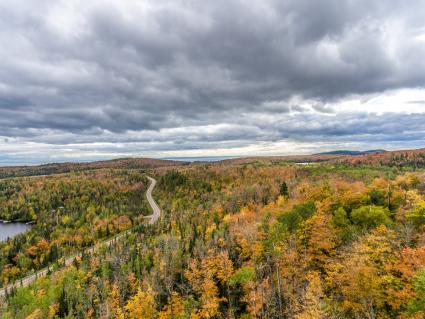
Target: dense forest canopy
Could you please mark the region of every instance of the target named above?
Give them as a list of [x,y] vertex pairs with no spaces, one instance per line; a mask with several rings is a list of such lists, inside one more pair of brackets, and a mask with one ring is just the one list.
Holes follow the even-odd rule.
[[151,226],[141,223],[140,214],[148,214],[149,208],[144,199],[147,181],[141,171],[104,169],[44,177],[17,178],[0,181],[1,213],[3,217],[37,221],[31,231],[0,244],[2,275],[2,284],[20,278],[33,269],[57,262],[60,257],[135,225],[140,225],[124,239],[91,255],[84,254],[68,267],[59,267],[50,275],[39,279],[29,286],[14,290],[6,297],[0,312],[3,318],[335,318],[423,318],[425,314],[425,172],[417,165],[389,165],[369,163],[329,162],[310,165],[298,165],[274,158],[197,164],[151,169],[147,173],[159,181],[153,195],[162,209],[160,222]]
[[0,284],[8,283],[21,278],[29,271],[39,269],[53,262],[57,262],[60,258],[78,250],[92,245],[98,241],[129,228],[141,222],[140,215],[150,212],[144,197],[147,181],[139,172],[130,170],[98,170],[41,177],[31,177],[0,180],[0,220],[22,220],[35,222],[30,231],[0,243],[0,267],[1,271]]
[[107,168],[114,169],[124,168],[127,169],[150,169],[160,167],[177,166],[184,165],[184,162],[178,161],[156,159],[144,158],[125,158],[121,159],[118,159],[84,163],[55,163],[36,166],[24,166],[0,167],[0,178],[4,178],[28,176],[35,176],[73,172]]

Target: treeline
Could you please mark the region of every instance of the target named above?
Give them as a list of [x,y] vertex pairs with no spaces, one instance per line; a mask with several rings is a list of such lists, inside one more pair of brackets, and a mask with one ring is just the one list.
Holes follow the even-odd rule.
[[124,158],[122,159],[118,159],[92,162],[82,163],[75,163],[71,162],[65,163],[56,163],[33,166],[22,166],[0,167],[0,179],[17,177],[34,176],[69,173],[73,172],[77,173],[83,171],[99,169],[149,169],[161,167],[177,166],[185,164],[184,162],[178,161],[156,159],[144,158]]
[[425,168],[425,149],[420,149],[416,150],[400,151],[386,152],[370,155],[365,155],[354,157],[348,157],[337,161],[358,165],[360,164],[365,165],[376,165],[396,167],[402,168],[403,167],[409,167],[412,169],[421,168]]

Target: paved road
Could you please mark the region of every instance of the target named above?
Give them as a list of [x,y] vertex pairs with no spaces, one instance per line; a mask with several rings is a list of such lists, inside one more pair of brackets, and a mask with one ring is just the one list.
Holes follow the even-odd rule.
[[146,193],[147,199],[153,211],[153,214],[146,217],[150,219],[149,224],[151,225],[153,224],[159,219],[160,215],[160,210],[154,199],[152,197],[152,191],[154,188],[156,184],[156,180],[148,176],[147,177],[151,182],[151,183]]
[[[11,284],[0,290],[0,298],[5,296],[6,292],[15,287],[27,286],[34,282],[37,278],[42,277],[48,274],[49,270],[53,270],[51,266],[43,269],[22,279],[15,283]],[[149,219],[149,224],[152,225],[159,219],[160,215],[160,210],[156,202],[152,197],[152,191],[156,184],[156,180],[148,176],[147,177],[151,182],[146,194],[147,199],[154,213],[144,218]],[[85,254],[92,254],[97,251],[102,247],[109,246],[113,245],[116,241],[124,237],[130,233],[134,229],[128,229],[109,239],[99,243],[91,247],[84,250]],[[64,262],[65,266],[68,266],[72,264],[77,256],[82,254],[76,254],[66,258]]]

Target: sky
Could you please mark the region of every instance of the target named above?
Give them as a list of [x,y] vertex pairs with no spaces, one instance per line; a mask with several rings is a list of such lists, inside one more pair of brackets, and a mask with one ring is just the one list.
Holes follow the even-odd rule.
[[210,1],[188,0],[57,0],[1,0],[0,8],[0,165],[10,165],[89,160],[122,157],[158,157],[277,155],[306,154],[339,149],[363,150],[380,148],[389,150],[425,147],[425,1],[351,0],[218,0]]

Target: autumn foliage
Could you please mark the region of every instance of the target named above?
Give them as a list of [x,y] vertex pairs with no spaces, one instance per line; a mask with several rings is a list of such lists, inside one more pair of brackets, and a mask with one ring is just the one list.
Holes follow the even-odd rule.
[[[55,254],[60,255],[139,224],[137,230],[125,239],[92,255],[83,256],[71,266],[63,268],[27,287],[18,289],[9,295],[1,312],[4,318],[145,318],[154,319],[285,318],[310,319],[333,318],[425,318],[425,173],[417,167],[387,165],[373,162],[367,166],[356,163],[329,163],[310,165],[296,165],[275,158],[243,160],[152,169],[149,173],[157,178],[158,186],[154,193],[162,212],[160,221],[154,226],[143,225],[137,215],[148,208],[136,200],[146,189],[142,174],[129,170],[95,170],[91,172],[36,179],[10,180],[3,183],[3,204],[3,214],[14,212],[17,206],[24,215],[40,222],[50,209],[46,202],[54,200],[68,208],[47,224],[52,234],[45,234],[35,227],[24,239],[10,240],[2,244],[2,282],[18,278],[27,271],[53,262]],[[37,201],[33,199],[48,187],[54,191]],[[78,208],[75,215],[68,207]],[[386,154],[376,156],[385,160]]]

